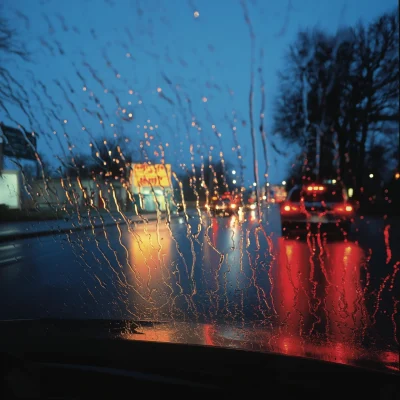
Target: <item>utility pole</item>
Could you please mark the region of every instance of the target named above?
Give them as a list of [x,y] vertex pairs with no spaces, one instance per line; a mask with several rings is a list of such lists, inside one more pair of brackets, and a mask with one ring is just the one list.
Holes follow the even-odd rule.
[[0,135],[0,176],[1,176],[3,168],[3,139]]
[[4,145],[3,132],[0,123],[0,176],[1,176],[3,168],[3,164],[4,160],[3,155],[3,149]]

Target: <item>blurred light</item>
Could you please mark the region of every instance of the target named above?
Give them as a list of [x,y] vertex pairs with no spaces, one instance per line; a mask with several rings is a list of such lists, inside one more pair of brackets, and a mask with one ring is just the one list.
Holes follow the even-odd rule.
[[323,189],[325,188],[321,186],[320,185],[318,189],[321,191],[325,190]]
[[267,198],[265,195],[261,198],[264,200],[268,199]]
[[332,179],[332,184],[336,184],[337,183],[336,179]]
[[265,185],[268,187],[271,185],[268,183]]
[[345,208],[346,211],[349,212],[353,210],[353,207],[351,205],[347,205]]
[[284,186],[286,185],[286,181],[284,179],[282,182],[283,187]]
[[370,173],[372,174],[369,174],[369,178],[372,178],[370,179],[374,178],[374,174]]
[[235,180],[232,181],[234,185],[235,184],[238,182]]
[[254,187],[258,185],[257,184],[256,182],[253,182],[253,185]]
[[235,209],[237,207],[236,204],[232,204],[229,206],[233,209]]
[[159,86],[159,88],[157,88],[157,92],[159,93],[163,91],[162,90]]
[[251,210],[255,210],[256,208],[256,204],[251,204],[250,207]]
[[286,205],[284,208],[285,211],[290,211],[290,209],[291,209],[289,205]]
[[129,118],[132,118],[133,115],[134,114],[130,113],[128,114]]
[[395,179],[397,180],[400,179],[400,174],[398,171],[395,175]]
[[234,171],[233,169],[232,174],[235,175],[236,173],[235,169]]
[[353,188],[349,188],[348,191],[348,195],[350,198],[353,197],[354,192]]
[[197,11],[194,12],[194,17],[197,18],[199,17],[199,12]]

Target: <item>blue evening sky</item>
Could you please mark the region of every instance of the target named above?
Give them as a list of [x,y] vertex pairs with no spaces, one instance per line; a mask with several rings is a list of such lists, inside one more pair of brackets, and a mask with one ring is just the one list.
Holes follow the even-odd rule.
[[[222,157],[236,169],[244,166],[245,185],[253,181],[253,162],[249,118],[249,98],[251,59],[249,27],[245,22],[242,2],[235,0],[40,0],[3,0],[1,12],[24,40],[32,54],[32,61],[28,64],[12,57],[4,61],[29,96],[31,121],[16,107],[9,108],[12,118],[40,134],[39,151],[56,166],[56,156],[66,159],[77,153],[89,153],[89,143],[94,139],[110,138],[114,135],[128,137],[125,152],[138,151],[141,139],[146,150],[159,160],[163,148],[168,163],[178,172],[182,165],[198,164],[211,154],[214,160]],[[265,163],[259,131],[261,100],[261,83],[258,68],[262,68],[266,99],[265,122],[268,145],[269,181],[279,183],[286,175],[296,148],[271,136],[273,102],[277,94],[277,72],[284,67],[284,54],[300,29],[317,27],[333,33],[340,27],[355,24],[360,20],[366,23],[397,6],[397,0],[250,0],[245,3],[255,36],[254,120],[257,137],[256,147],[260,176],[265,173]],[[1,109],[0,120],[15,125]],[[279,155],[270,147],[272,142],[287,155]],[[260,59],[261,49],[265,55]]]

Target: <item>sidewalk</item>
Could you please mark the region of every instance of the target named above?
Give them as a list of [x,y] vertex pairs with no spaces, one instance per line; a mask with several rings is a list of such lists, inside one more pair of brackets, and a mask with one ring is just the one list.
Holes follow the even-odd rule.
[[[118,224],[126,224],[124,219],[117,211],[110,214],[91,215],[90,220],[87,215],[82,215],[79,221],[77,214],[69,219],[38,221],[4,222],[0,224],[0,242],[4,242],[33,237],[44,236],[80,231],[94,228],[97,229]],[[157,213],[145,214],[139,216],[132,213],[123,213],[124,217],[132,223],[140,223],[157,220]],[[160,219],[165,220],[166,214],[163,213]],[[171,219],[177,216],[171,215]]]

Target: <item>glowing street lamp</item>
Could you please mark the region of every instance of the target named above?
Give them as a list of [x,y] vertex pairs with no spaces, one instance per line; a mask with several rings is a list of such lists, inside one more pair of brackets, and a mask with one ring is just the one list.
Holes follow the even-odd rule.
[[286,181],[284,179],[282,182],[283,187],[284,186],[286,185]]
[[374,174],[370,173],[369,176],[369,178],[372,178],[370,179],[374,178]]
[[235,169],[234,171],[233,169],[232,174],[235,175],[236,173]]
[[257,183],[255,182],[253,182],[253,186],[256,187],[257,185]]

